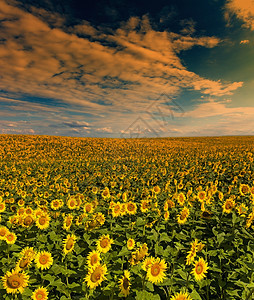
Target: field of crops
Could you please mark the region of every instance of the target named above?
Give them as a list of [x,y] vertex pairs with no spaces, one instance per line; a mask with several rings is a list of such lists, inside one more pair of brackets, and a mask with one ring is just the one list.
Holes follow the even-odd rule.
[[99,299],[179,300],[218,299],[254,299],[254,137],[175,138],[139,139],[105,139],[34,136],[0,135],[0,299],[70,300]]

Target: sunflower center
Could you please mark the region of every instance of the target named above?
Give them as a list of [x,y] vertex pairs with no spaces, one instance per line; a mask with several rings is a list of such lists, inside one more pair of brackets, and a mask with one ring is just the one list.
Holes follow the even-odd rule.
[[154,264],[153,266],[152,264],[151,270],[151,274],[154,276],[158,276],[158,275],[160,272],[160,266],[158,264]]
[[46,217],[45,216],[41,216],[39,219],[39,223],[40,225],[44,225],[46,222]]
[[98,262],[98,258],[97,255],[93,255],[91,258],[91,265],[93,265],[97,263]]
[[5,236],[7,231],[5,229],[1,229],[3,230],[0,230],[0,236],[3,236],[1,237]]
[[40,300],[45,298],[43,297],[45,296],[44,293],[40,292],[39,291],[36,295],[36,299]]
[[134,205],[133,204],[129,204],[128,206],[128,210],[131,211],[135,210],[134,209]]
[[100,241],[100,244],[101,248],[105,248],[109,245],[109,241],[106,239],[104,239]]
[[29,260],[26,258],[22,258],[19,264],[19,267],[22,268],[22,269],[27,267],[29,263]]
[[184,213],[182,213],[180,217],[181,220],[184,220],[186,218],[186,214]]
[[120,211],[120,205],[119,207],[118,205],[114,207],[114,212],[117,213]]
[[201,274],[203,271],[203,266],[199,264],[198,264],[196,268],[196,272],[197,274]]
[[92,210],[92,206],[91,205],[87,205],[86,208],[86,212],[90,212]]
[[100,270],[96,270],[92,273],[91,277],[91,281],[95,283],[95,282],[99,281],[101,277],[101,273]]
[[66,250],[69,250],[73,247],[74,243],[73,239],[72,238],[68,240],[66,244]]
[[123,283],[122,284],[124,289],[127,290],[129,286],[129,282],[128,278],[125,277],[123,280]]
[[8,241],[12,241],[14,238],[14,237],[12,234],[8,234],[10,235],[6,235],[8,236],[6,237]]
[[128,247],[133,247],[133,241],[131,240],[132,241],[128,241]]
[[147,209],[148,207],[148,203],[146,202],[142,204],[143,209]]
[[7,279],[7,283],[8,287],[15,289],[18,289],[21,285],[21,281],[20,277],[16,274],[14,275],[13,275]]
[[66,222],[66,226],[70,226],[72,221],[71,218],[67,218]]
[[208,217],[211,215],[209,213],[205,211],[204,213],[203,211],[203,217],[207,218]]
[[242,187],[242,192],[245,193],[249,192],[248,191],[248,188],[245,186]]
[[41,255],[39,259],[40,264],[43,264],[41,265],[47,264],[48,260],[48,257],[45,255]]
[[31,225],[33,222],[33,220],[31,216],[27,216],[24,220],[24,225]]
[[227,202],[225,206],[226,209],[231,209],[232,208],[232,204],[229,202]]

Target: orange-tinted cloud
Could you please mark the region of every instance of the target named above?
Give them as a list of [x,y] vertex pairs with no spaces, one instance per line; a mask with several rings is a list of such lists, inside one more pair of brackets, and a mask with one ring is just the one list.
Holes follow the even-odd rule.
[[246,40],[242,40],[241,39],[240,44],[249,44],[250,41],[245,39]]
[[0,36],[3,41],[0,46],[1,89],[15,93],[24,93],[57,100],[85,107],[88,113],[102,114],[105,109],[105,105],[110,105],[110,111],[143,111],[150,99],[155,99],[163,91],[171,95],[177,95],[182,88],[194,89],[204,94],[217,96],[230,95],[233,91],[242,86],[242,82],[226,82],[210,80],[186,69],[177,53],[195,46],[201,46],[209,48],[217,46],[220,42],[219,38],[209,36],[195,37],[166,32],[161,32],[153,29],[146,14],[143,18],[132,17],[115,31],[105,31],[101,28],[95,28],[87,21],[73,27],[60,27],[64,22],[63,17],[54,14],[55,22],[52,21],[53,17],[47,19],[49,12],[32,8],[29,12],[15,6],[15,2],[9,4],[5,0],[0,0],[0,18],[2,19]]
[[249,28],[254,31],[254,1],[252,0],[229,0],[226,2],[225,9],[226,9],[225,13],[225,17],[230,23],[230,18],[232,14],[236,15],[237,18],[243,21],[245,27]]

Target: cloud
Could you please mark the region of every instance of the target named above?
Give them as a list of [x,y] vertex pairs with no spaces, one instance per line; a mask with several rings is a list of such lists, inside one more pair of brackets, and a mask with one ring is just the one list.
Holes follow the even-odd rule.
[[104,133],[112,133],[113,131],[111,127],[106,127],[102,128],[98,128],[94,130],[97,132]]
[[[199,104],[195,109],[187,112],[185,112],[184,117],[199,118],[204,118],[217,116],[232,117],[250,117],[254,115],[254,107],[227,107],[225,103],[229,103],[229,101],[222,102],[224,101],[217,102],[212,99],[211,98],[209,102]],[[176,112],[176,116],[178,115]]]
[[89,123],[85,122],[75,121],[71,122],[63,122],[63,125],[73,128],[81,128],[86,129],[90,126]]
[[[16,97],[5,100],[5,105],[14,111],[31,117],[39,116],[48,124],[55,125],[56,131],[61,133],[68,128],[77,132],[83,132],[89,128],[95,132],[97,128],[105,132],[120,130],[118,125],[127,126],[130,121],[129,114],[143,113],[151,103],[162,91],[171,96],[176,96],[185,88],[198,91],[207,96],[219,96],[229,95],[242,86],[243,82],[226,82],[207,79],[186,68],[181,61],[179,53],[194,47],[201,47],[212,48],[220,45],[221,40],[213,36],[205,36],[195,37],[194,22],[190,20],[182,24],[187,29],[181,34],[165,31],[158,31],[153,28],[147,15],[140,18],[135,16],[124,22],[116,29],[95,27],[86,20],[74,26],[67,26],[63,16],[33,7],[26,11],[20,8],[13,2],[0,1],[0,17],[1,21],[0,45],[1,89]],[[17,95],[24,95],[53,99],[56,107],[22,100]],[[98,124],[96,128],[91,125],[92,117],[85,119],[78,115],[72,119],[67,117],[67,113],[83,113],[91,116],[96,116]],[[37,132],[41,131],[42,121],[33,122]],[[60,102],[69,108],[59,106]],[[64,130],[56,125],[61,124]],[[47,130],[53,130],[49,125]]]
[[250,41],[245,39],[246,40],[242,40],[241,39],[240,44],[249,44]]
[[225,17],[228,22],[230,22],[231,16],[234,15],[243,22],[243,26],[248,28],[252,30],[253,32],[254,28],[254,1],[252,0],[227,0],[226,4],[225,5]]

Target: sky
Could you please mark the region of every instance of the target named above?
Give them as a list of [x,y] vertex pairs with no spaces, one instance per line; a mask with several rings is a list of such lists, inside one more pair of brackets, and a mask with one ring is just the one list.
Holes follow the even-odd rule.
[[234,135],[254,135],[254,0],[159,0],[155,1],[133,0],[18,0],[0,0],[0,134],[23,134],[86,137],[134,138],[146,137],[209,136]]

